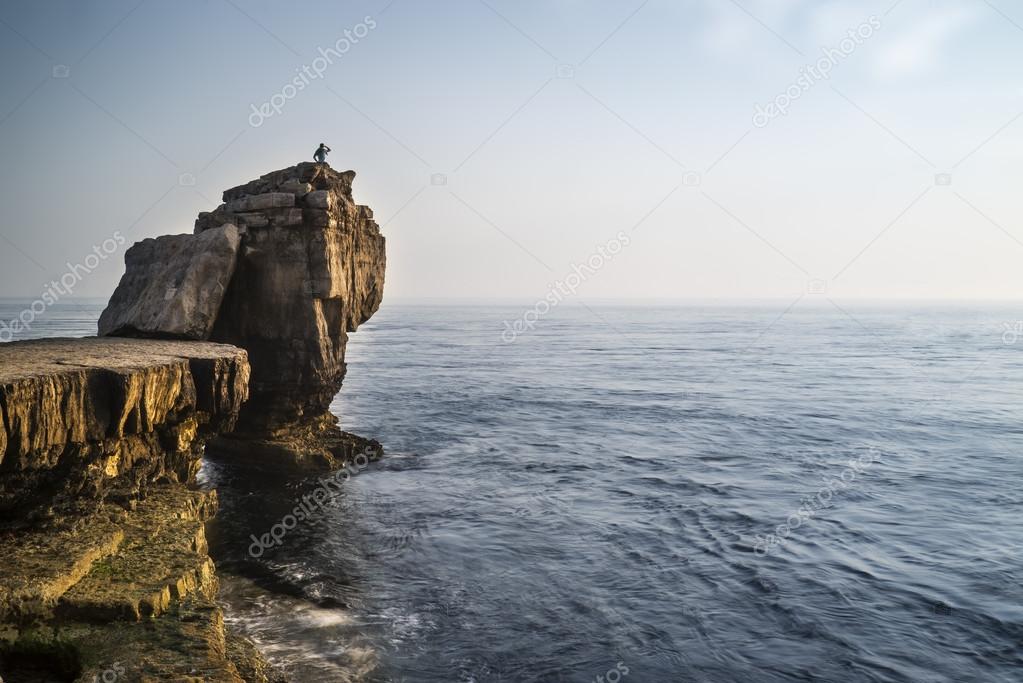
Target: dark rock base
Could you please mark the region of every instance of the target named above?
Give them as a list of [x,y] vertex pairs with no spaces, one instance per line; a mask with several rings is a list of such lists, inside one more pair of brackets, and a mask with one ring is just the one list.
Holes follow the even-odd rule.
[[213,438],[206,444],[206,457],[244,467],[271,471],[320,473],[338,470],[354,462],[360,453],[370,460],[376,460],[383,456],[383,446],[378,441],[366,438],[341,430],[337,424],[337,418],[327,414],[318,419],[289,426],[271,433],[257,434],[238,432]]

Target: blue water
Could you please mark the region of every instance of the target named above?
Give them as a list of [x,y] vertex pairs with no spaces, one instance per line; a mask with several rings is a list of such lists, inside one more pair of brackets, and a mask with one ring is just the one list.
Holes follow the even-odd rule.
[[[345,429],[382,440],[389,456],[355,475],[326,513],[291,530],[280,547],[255,560],[245,554],[249,535],[267,531],[312,484],[307,481],[250,481],[212,465],[203,477],[220,488],[223,507],[211,534],[232,622],[256,638],[267,653],[301,681],[345,681],[359,671],[372,681],[914,681],[1023,681],[1023,353],[1023,308],[987,305],[875,307],[804,300],[754,306],[559,307],[511,344],[501,340],[502,321],[518,319],[525,308],[491,306],[385,307],[350,339],[346,385],[334,405]],[[32,332],[90,333],[99,306],[55,315],[52,332],[45,321]],[[784,542],[766,547],[766,539],[785,531]],[[810,518],[796,515],[814,500]]]

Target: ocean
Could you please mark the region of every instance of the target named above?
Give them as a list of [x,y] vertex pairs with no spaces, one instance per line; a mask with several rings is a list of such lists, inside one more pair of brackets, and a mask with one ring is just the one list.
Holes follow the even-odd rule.
[[[300,681],[776,682],[788,681],[1007,682],[1023,679],[1023,309],[1007,305],[866,305],[807,298],[795,304],[557,307],[509,342],[504,322],[519,319],[527,308],[505,305],[385,306],[350,338],[345,386],[333,406],[345,429],[383,442],[387,456],[352,475],[321,513],[288,531],[279,544],[254,557],[249,546],[319,484],[315,479],[260,480],[207,462],[200,479],[220,490],[221,511],[209,530],[230,621],[253,638],[274,661]],[[92,335],[102,302],[56,305],[19,337]],[[0,301],[0,320],[11,320],[28,302]]]

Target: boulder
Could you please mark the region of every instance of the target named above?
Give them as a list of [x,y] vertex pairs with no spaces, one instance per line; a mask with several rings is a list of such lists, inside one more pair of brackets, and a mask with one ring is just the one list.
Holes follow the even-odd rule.
[[99,321],[99,335],[142,336],[203,340],[209,338],[226,292],[235,270],[241,238],[238,228],[233,224],[228,223],[195,235],[172,235],[141,241],[128,250],[125,257],[126,271]]
[[332,208],[331,203],[331,193],[325,190],[319,190],[308,193],[305,197],[305,205],[312,208],[327,209]]

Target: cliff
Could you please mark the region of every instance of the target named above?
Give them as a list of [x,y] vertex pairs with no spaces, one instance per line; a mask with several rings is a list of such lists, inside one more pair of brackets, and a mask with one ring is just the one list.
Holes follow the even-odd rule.
[[217,509],[217,494],[194,486],[202,455],[224,458],[236,465],[298,469],[336,468],[353,460],[357,452],[380,455],[380,444],[341,431],[328,407],[344,381],[346,339],[381,305],[386,245],[368,207],[355,204],[352,195],[353,172],[338,173],[324,164],[302,163],[225,191],[222,206],[198,216],[193,233],[143,240],[126,252],[126,271],[99,321],[100,338],[43,340],[0,345],[0,675],[10,680],[242,681],[260,683],[279,680],[250,642],[229,632],[216,599],[218,581],[206,542],[205,523]]
[[361,449],[381,450],[378,444],[341,432],[328,408],[344,381],[346,336],[373,315],[382,301],[386,260],[385,243],[369,207],[356,204],[352,194],[353,171],[339,173],[325,164],[304,163],[273,172],[224,192],[222,206],[198,216],[193,235],[168,236],[136,244],[126,255],[126,272],[99,322],[100,335],[184,338],[229,343],[247,350],[251,364],[250,399],[241,412],[237,431],[214,442],[208,452],[215,457],[233,457],[252,463],[334,469]]
[[148,340],[87,338],[41,340],[0,345],[0,593],[0,672],[9,679],[90,681],[118,666],[125,680],[176,680],[199,667],[205,681],[267,680],[240,674],[266,667],[252,646],[225,631],[222,611],[214,601],[218,583],[206,547],[204,521],[216,510],[216,494],[193,488],[205,439],[234,425],[248,392],[249,365],[244,350],[221,344]]

